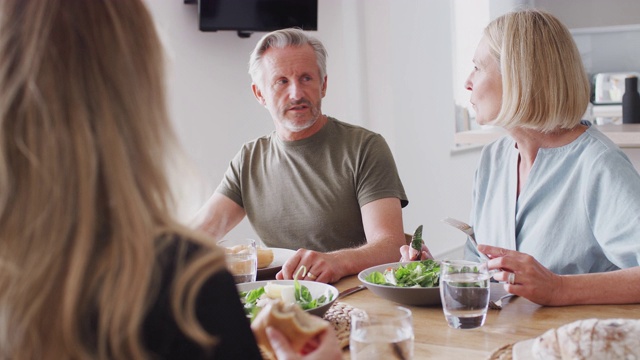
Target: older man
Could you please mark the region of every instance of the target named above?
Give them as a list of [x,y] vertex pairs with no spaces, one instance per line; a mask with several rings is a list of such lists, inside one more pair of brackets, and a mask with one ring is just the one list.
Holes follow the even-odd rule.
[[401,210],[408,202],[390,150],[382,136],[360,127],[348,124],[322,114],[321,102],[327,90],[326,51],[321,42],[298,29],[284,29],[267,34],[259,42],[251,55],[249,72],[252,79],[252,89],[257,101],[268,109],[275,126],[275,131],[244,145],[232,161],[221,183],[202,210],[204,221],[200,227],[219,240],[246,216],[264,243],[271,247],[298,249],[277,275],[277,279],[291,279],[303,264],[307,269],[306,280],[333,282],[374,265],[398,260],[398,248],[405,243]]

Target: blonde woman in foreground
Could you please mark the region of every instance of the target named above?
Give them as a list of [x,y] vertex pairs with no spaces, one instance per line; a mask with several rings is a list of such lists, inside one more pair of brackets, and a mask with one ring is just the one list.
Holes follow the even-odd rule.
[[[640,302],[640,218],[640,177],[627,157],[613,142],[589,123],[581,121],[590,97],[589,82],[578,50],[569,31],[557,18],[546,12],[531,9],[509,13],[494,20],[486,28],[474,56],[474,68],[466,82],[478,123],[500,126],[506,129],[509,135],[486,146],[482,152],[474,183],[471,222],[479,245],[476,250],[467,240],[466,257],[478,259],[478,251],[490,257],[489,268],[499,270],[493,278],[508,283],[504,286],[508,292],[525,297],[538,304],[554,306],[582,304],[619,304]],[[408,249],[403,248],[403,256],[408,257]]]
[[[204,358],[256,359],[261,357],[241,305],[233,279],[225,269],[223,252],[207,245],[207,239],[177,223],[172,214],[172,201],[165,172],[168,156],[177,152],[176,143],[165,108],[162,50],[150,15],[140,0],[2,0],[0,8],[0,359],[200,359]],[[332,333],[326,333],[317,349],[306,358],[325,358],[338,352]],[[271,339],[282,358],[297,358],[277,331]]]

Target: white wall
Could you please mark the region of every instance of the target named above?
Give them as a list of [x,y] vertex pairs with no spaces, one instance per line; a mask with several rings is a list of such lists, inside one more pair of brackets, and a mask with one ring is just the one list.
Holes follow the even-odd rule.
[[[411,204],[403,212],[406,232],[411,232],[420,224],[424,224],[427,243],[436,255],[441,255],[461,245],[465,238],[440,222],[441,218],[449,216],[466,220],[469,213],[472,177],[478,155],[477,151],[452,155],[454,122],[451,33],[451,6],[449,0],[319,0],[319,30],[313,34],[324,42],[329,52],[328,69],[328,92],[323,104],[324,113],[355,124],[362,125],[380,133],[388,140],[395,157]],[[247,69],[248,55],[262,33],[254,34],[248,39],[240,39],[234,32],[202,33],[197,28],[197,8],[193,5],[184,5],[182,0],[147,1],[168,45],[170,57],[168,85],[171,113],[183,144],[203,178],[204,186],[192,185],[191,203],[194,211],[203,203],[220,180],[230,160],[244,142],[272,131],[273,125],[268,113],[252,97]],[[230,236],[255,236],[246,220]]]
[[272,126],[266,113],[254,99],[250,89],[250,78],[246,71],[248,56],[254,45],[253,39],[241,39],[233,32],[207,33],[199,32],[197,22],[197,6],[186,5],[180,0],[151,0],[146,2],[152,12],[168,52],[168,96],[171,115],[182,143],[202,178],[200,183],[189,182],[191,196],[183,201],[191,212],[195,211],[209,196],[221,178],[229,161],[239,149],[242,143],[270,131]]
[[391,51],[391,63],[385,65],[391,72],[388,86],[389,101],[378,103],[382,107],[390,106],[391,118],[385,120],[394,124],[396,144],[393,148],[402,178],[411,202],[408,208],[404,211],[405,229],[410,230],[423,223],[426,242],[436,257],[462,244],[465,238],[439,221],[443,218],[449,216],[464,220],[468,219],[471,200],[471,184],[478,153],[474,152],[453,154],[454,111],[453,88],[464,85],[453,83],[452,28],[453,30],[451,1],[394,0],[390,11],[391,25],[389,32],[389,44],[379,44],[377,51]]

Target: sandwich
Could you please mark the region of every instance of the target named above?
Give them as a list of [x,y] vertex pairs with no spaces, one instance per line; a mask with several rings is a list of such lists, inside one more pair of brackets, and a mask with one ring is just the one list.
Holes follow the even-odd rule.
[[286,304],[280,300],[276,300],[270,302],[261,310],[253,321],[251,327],[256,337],[258,345],[263,353],[268,357],[275,359],[276,357],[266,334],[266,328],[270,326],[281,332],[289,342],[292,348],[295,352],[299,353],[309,341],[324,331],[329,327],[330,323],[301,309],[297,304]]

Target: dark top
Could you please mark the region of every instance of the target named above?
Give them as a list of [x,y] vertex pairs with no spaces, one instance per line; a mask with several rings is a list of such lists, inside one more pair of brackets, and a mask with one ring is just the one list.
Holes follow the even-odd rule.
[[[164,251],[160,260],[163,265],[161,287],[156,301],[146,318],[143,325],[143,340],[147,349],[160,359],[262,359],[248,320],[245,315],[233,278],[229,272],[225,270],[216,273],[204,283],[196,300],[196,311],[197,319],[205,330],[216,337],[218,341],[217,345],[211,351],[207,351],[191,340],[180,330],[174,318],[171,308],[171,284],[174,277],[176,261],[176,243]],[[198,250],[198,246],[190,244],[188,253],[192,254]]]

